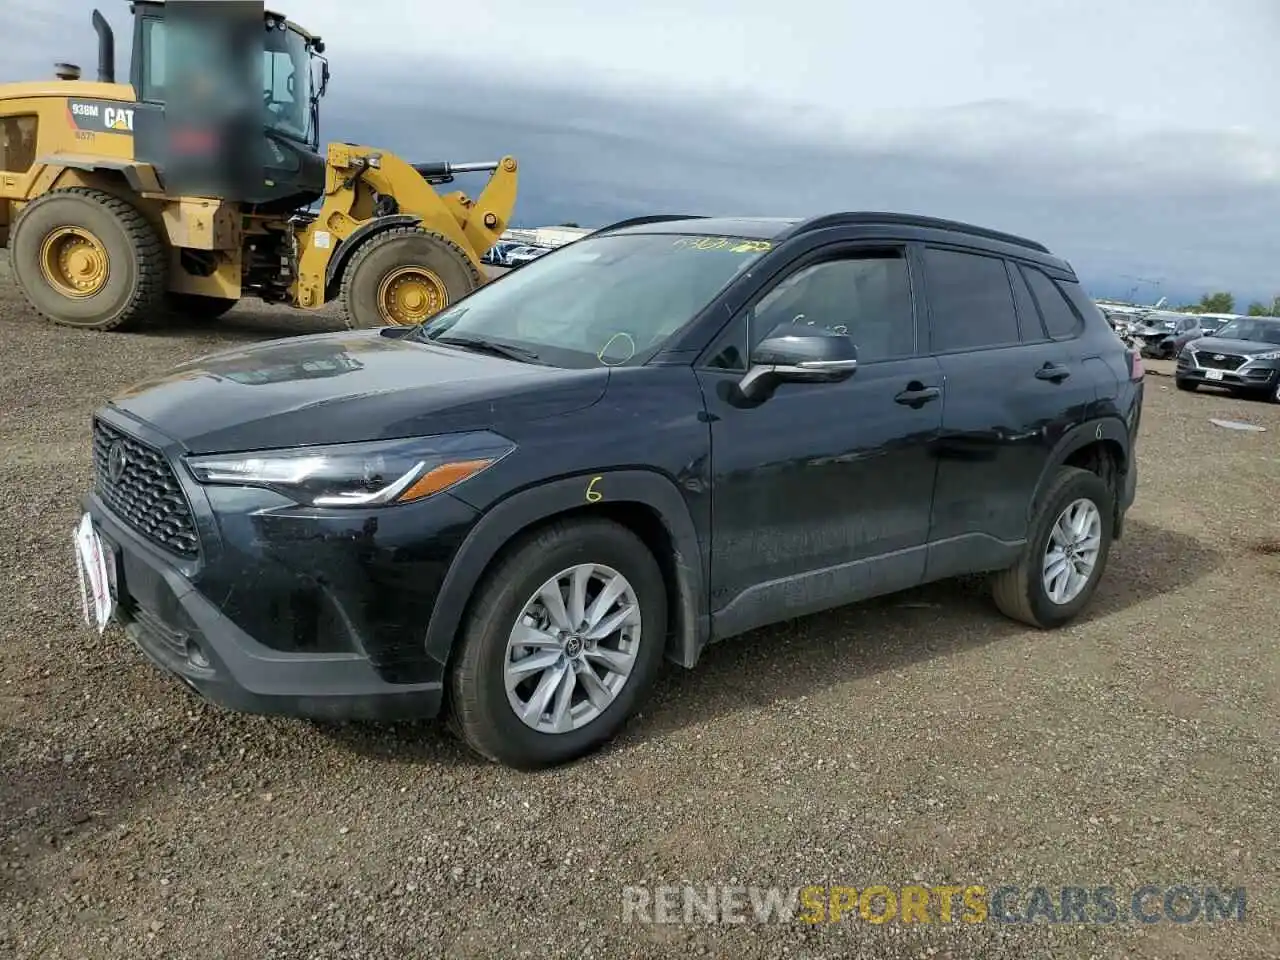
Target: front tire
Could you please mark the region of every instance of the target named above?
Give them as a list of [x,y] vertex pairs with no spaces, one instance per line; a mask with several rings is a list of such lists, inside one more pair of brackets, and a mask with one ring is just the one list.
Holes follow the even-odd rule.
[[662,663],[667,629],[667,598],[661,568],[642,540],[624,526],[603,518],[557,522],[518,543],[480,585],[463,629],[458,654],[450,672],[448,701],[451,727],[472,750],[488,759],[520,769],[536,769],[564,763],[592,752],[615,735],[648,695]]
[[1194,392],[1197,388],[1197,382],[1187,379],[1176,379],[1175,381],[1177,389],[1189,392]]
[[168,258],[162,238],[138,209],[120,197],[100,190],[79,187],[52,191],[30,202],[16,219],[10,241],[12,271],[20,290],[32,308],[53,324],[95,330],[127,329],[163,317]]
[[485,279],[460,246],[441,234],[416,226],[399,226],[386,229],[360,244],[343,270],[341,298],[345,323],[350,329],[369,329],[390,326],[412,326],[423,322],[479,287]]
[[999,610],[1012,619],[1043,629],[1059,628],[1075,618],[1088,605],[1105,570],[1114,533],[1114,493],[1098,475],[1079,468],[1063,466],[1051,484],[1032,523],[1028,540],[1017,563],[993,577],[993,597]]

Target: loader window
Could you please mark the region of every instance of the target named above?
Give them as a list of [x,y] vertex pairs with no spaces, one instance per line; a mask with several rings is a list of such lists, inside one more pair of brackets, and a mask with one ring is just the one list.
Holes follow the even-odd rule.
[[142,40],[145,57],[142,74],[142,99],[149,102],[162,103],[165,98],[165,34],[163,21],[149,17],[142,22]]
[[769,246],[766,242],[737,238],[680,236],[671,234],[624,234],[583,239],[537,259],[495,283],[485,286],[426,322],[420,335],[430,340],[447,332],[450,337],[484,338],[533,351],[541,362],[568,367],[627,366],[641,364],[698,314],[727,284],[758,259]]
[[37,116],[32,115],[0,117],[0,171],[16,174],[26,173],[34,164],[36,149]]
[[268,126],[291,138],[305,143],[310,141],[312,134],[310,54],[302,37],[292,30],[267,32],[263,63],[264,101]]
[[[310,54],[301,35],[292,30],[264,31],[261,96],[266,126],[294,140],[309,144],[313,132],[311,101],[313,92],[310,69]],[[146,19],[143,23],[143,44],[146,54],[143,76],[143,100],[160,103],[165,102],[167,35],[164,20]],[[227,78],[225,71],[235,69],[235,58],[214,56],[216,47],[200,60],[202,81],[240,94],[233,83],[220,83]]]

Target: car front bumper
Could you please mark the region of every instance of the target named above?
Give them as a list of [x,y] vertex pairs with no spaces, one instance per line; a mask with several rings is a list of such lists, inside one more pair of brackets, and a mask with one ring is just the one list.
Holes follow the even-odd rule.
[[115,618],[127,636],[151,662],[207,700],[232,711],[329,719],[386,719],[432,717],[439,713],[442,697],[442,679],[411,683],[388,683],[367,656],[352,652],[285,652],[265,646],[234,623],[157,549],[118,520],[93,493],[83,503],[105,548],[109,572],[115,584]]
[[1280,360],[1255,360],[1247,358],[1232,370],[1215,364],[1220,363],[1212,359],[1215,354],[1202,355],[1195,351],[1184,351],[1178,358],[1175,376],[1177,380],[1233,389],[1263,392],[1275,389],[1280,383]]

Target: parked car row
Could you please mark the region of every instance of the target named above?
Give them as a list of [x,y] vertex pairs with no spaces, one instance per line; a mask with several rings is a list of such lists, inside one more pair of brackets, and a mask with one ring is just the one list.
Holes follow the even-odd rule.
[[550,251],[550,248],[528,244],[505,241],[501,241],[481,257],[486,264],[514,269],[530,262]]
[[1228,318],[1215,315],[1202,315],[1153,310],[1135,316],[1109,312],[1104,309],[1104,313],[1121,339],[1141,352],[1142,356],[1157,359],[1172,359],[1178,356],[1187,344],[1201,337],[1212,334],[1225,324]]

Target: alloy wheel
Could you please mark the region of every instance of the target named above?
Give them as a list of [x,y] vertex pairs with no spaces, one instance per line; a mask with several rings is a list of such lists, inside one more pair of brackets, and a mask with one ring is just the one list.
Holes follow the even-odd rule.
[[541,733],[564,734],[593,723],[613,702],[631,677],[641,642],[641,618],[638,597],[630,582],[618,571],[602,564],[586,563],[567,568],[545,582],[525,603],[508,638],[504,660],[504,682],[510,707],[525,725]]
[[1052,527],[1043,562],[1042,581],[1045,593],[1051,602],[1060,605],[1069,603],[1077,597],[1086,586],[1097,564],[1101,547],[1102,517],[1098,507],[1089,499],[1082,498],[1074,501],[1063,510]]

